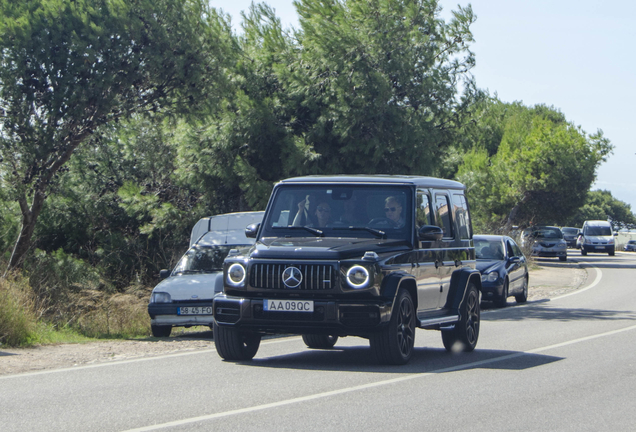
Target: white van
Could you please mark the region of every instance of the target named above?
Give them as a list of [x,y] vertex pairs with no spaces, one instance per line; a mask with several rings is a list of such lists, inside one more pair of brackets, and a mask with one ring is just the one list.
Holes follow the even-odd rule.
[[148,307],[151,323],[152,334],[156,337],[168,337],[173,327],[179,326],[188,327],[201,325],[212,327],[213,320],[212,309],[214,296],[223,291],[222,269],[224,260],[230,250],[252,245],[255,239],[245,237],[245,230],[248,225],[261,223],[264,212],[245,212],[225,214],[203,218],[193,228],[190,240],[190,247],[172,271],[162,269],[160,277],[165,278],[153,289]]
[[611,256],[615,256],[615,237],[618,233],[614,233],[610,222],[601,220],[590,220],[584,222],[581,233],[577,242],[581,244],[581,255],[586,256],[588,252],[594,252],[607,253]]

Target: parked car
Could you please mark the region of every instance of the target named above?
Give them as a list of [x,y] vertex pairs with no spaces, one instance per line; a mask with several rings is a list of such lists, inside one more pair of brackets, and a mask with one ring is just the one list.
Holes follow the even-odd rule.
[[568,227],[562,227],[561,230],[563,237],[567,244],[568,248],[576,248],[576,245],[578,237],[581,232],[580,228]]
[[499,307],[506,307],[508,296],[515,296],[517,303],[527,302],[529,273],[526,258],[515,241],[511,237],[496,235],[474,235],[474,242],[477,261],[476,267],[481,273],[482,291],[482,300],[492,301]]
[[619,233],[614,233],[610,222],[601,220],[589,220],[584,222],[581,235],[579,236],[581,248],[581,255],[586,256],[588,252],[608,253],[609,256],[615,256],[615,237]]
[[537,226],[532,229],[531,237],[533,241],[531,256],[546,257],[558,257],[560,261],[567,261],[567,244],[563,237],[561,230],[557,227],[549,226]]
[[636,251],[636,240],[630,240],[626,243],[624,247],[624,251]]
[[249,228],[249,236],[257,239],[253,246],[229,254],[224,263],[224,292],[214,299],[214,337],[217,353],[228,361],[250,360],[257,353],[262,335],[270,334],[300,334],[308,348],[330,349],[339,337],[356,336],[369,339],[371,350],[378,362],[386,364],[406,364],[412,357],[416,327],[441,331],[443,345],[448,350],[472,351],[476,347],[480,328],[480,304],[481,274],[476,270],[470,215],[464,185],[455,181],[415,176],[309,176],[283,180],[274,187],[261,225],[255,224]]
[[214,296],[223,290],[223,262],[230,250],[251,245],[255,240],[246,237],[245,229],[248,225],[262,221],[263,211],[224,214],[201,219],[192,230],[191,246],[179,261],[172,271],[161,270],[162,281],[153,289],[148,307],[151,323],[152,334],[156,337],[168,337],[173,327],[210,326],[212,329],[213,321],[212,307]]

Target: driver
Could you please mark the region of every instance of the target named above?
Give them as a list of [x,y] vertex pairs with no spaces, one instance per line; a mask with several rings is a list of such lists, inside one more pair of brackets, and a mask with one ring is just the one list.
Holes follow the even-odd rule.
[[397,228],[400,228],[404,226],[405,222],[402,212],[403,208],[398,199],[394,196],[390,196],[385,199],[385,203],[384,210],[386,218],[390,220],[394,223]]

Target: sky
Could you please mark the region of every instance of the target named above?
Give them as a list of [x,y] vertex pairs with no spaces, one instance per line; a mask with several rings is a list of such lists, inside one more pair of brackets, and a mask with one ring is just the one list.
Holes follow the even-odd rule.
[[[478,85],[505,102],[519,101],[528,106],[543,104],[559,109],[566,118],[589,134],[602,130],[604,135],[614,146],[614,152],[598,169],[596,182],[591,189],[610,190],[614,197],[631,205],[632,211],[636,213],[636,138],[631,129],[632,122],[636,123],[636,52],[633,44],[636,39],[636,3],[632,0],[474,0],[440,0],[443,19],[449,19],[451,10],[470,4],[477,19],[471,27],[475,41],[471,47],[476,56],[476,66],[472,71]],[[265,0],[276,12],[284,27],[298,27],[297,14],[292,0]],[[248,9],[251,0],[209,1],[213,7],[218,7],[231,16],[234,28],[239,32],[241,19],[240,12]]]

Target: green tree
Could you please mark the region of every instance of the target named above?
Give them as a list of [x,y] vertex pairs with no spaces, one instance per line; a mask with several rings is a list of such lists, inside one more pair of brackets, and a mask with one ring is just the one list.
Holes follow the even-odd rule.
[[0,0],[0,180],[9,197],[18,203],[21,211],[21,227],[8,268],[20,267],[29,248],[38,217],[61,171],[79,146],[88,141],[107,123],[124,119],[136,112],[183,112],[217,103],[223,90],[217,87],[224,82],[224,67],[229,56],[229,26],[202,0],[187,0],[176,2],[169,0],[98,0],[92,1],[50,0],[16,2],[12,0]]
[[588,192],[585,204],[578,209],[576,213],[568,222],[571,226],[582,226],[585,220],[610,220],[615,229],[627,228],[631,229],[636,228],[636,216],[632,211],[630,205],[613,197],[610,191],[606,190],[597,190]]
[[[447,23],[439,17],[440,7],[437,0],[301,0],[296,3],[301,29],[296,36],[302,46],[296,61],[291,64],[293,90],[303,97],[297,117],[306,141],[317,155],[308,166],[314,173],[369,173],[434,174],[442,151],[451,141],[451,131],[477,94],[469,71],[474,66],[474,57],[468,46],[473,40],[470,28],[475,19],[470,6],[453,11],[453,18]],[[457,95],[460,82],[466,90],[462,98]]]
[[[475,139],[477,145],[464,157],[456,177],[468,185],[476,215],[483,221],[484,226],[509,230],[513,224],[523,226],[540,223],[563,224],[574,214],[584,201],[588,191],[595,178],[597,167],[611,151],[612,147],[601,131],[590,135],[568,122],[560,112],[544,106],[530,108],[516,104],[504,104],[507,112],[502,116],[501,141],[495,146],[488,148]],[[499,134],[492,134],[491,122],[486,122],[483,129],[488,138],[484,141],[494,144],[490,138]],[[501,103],[494,103],[495,110],[501,114]],[[479,138],[479,124],[476,129],[476,134]]]

